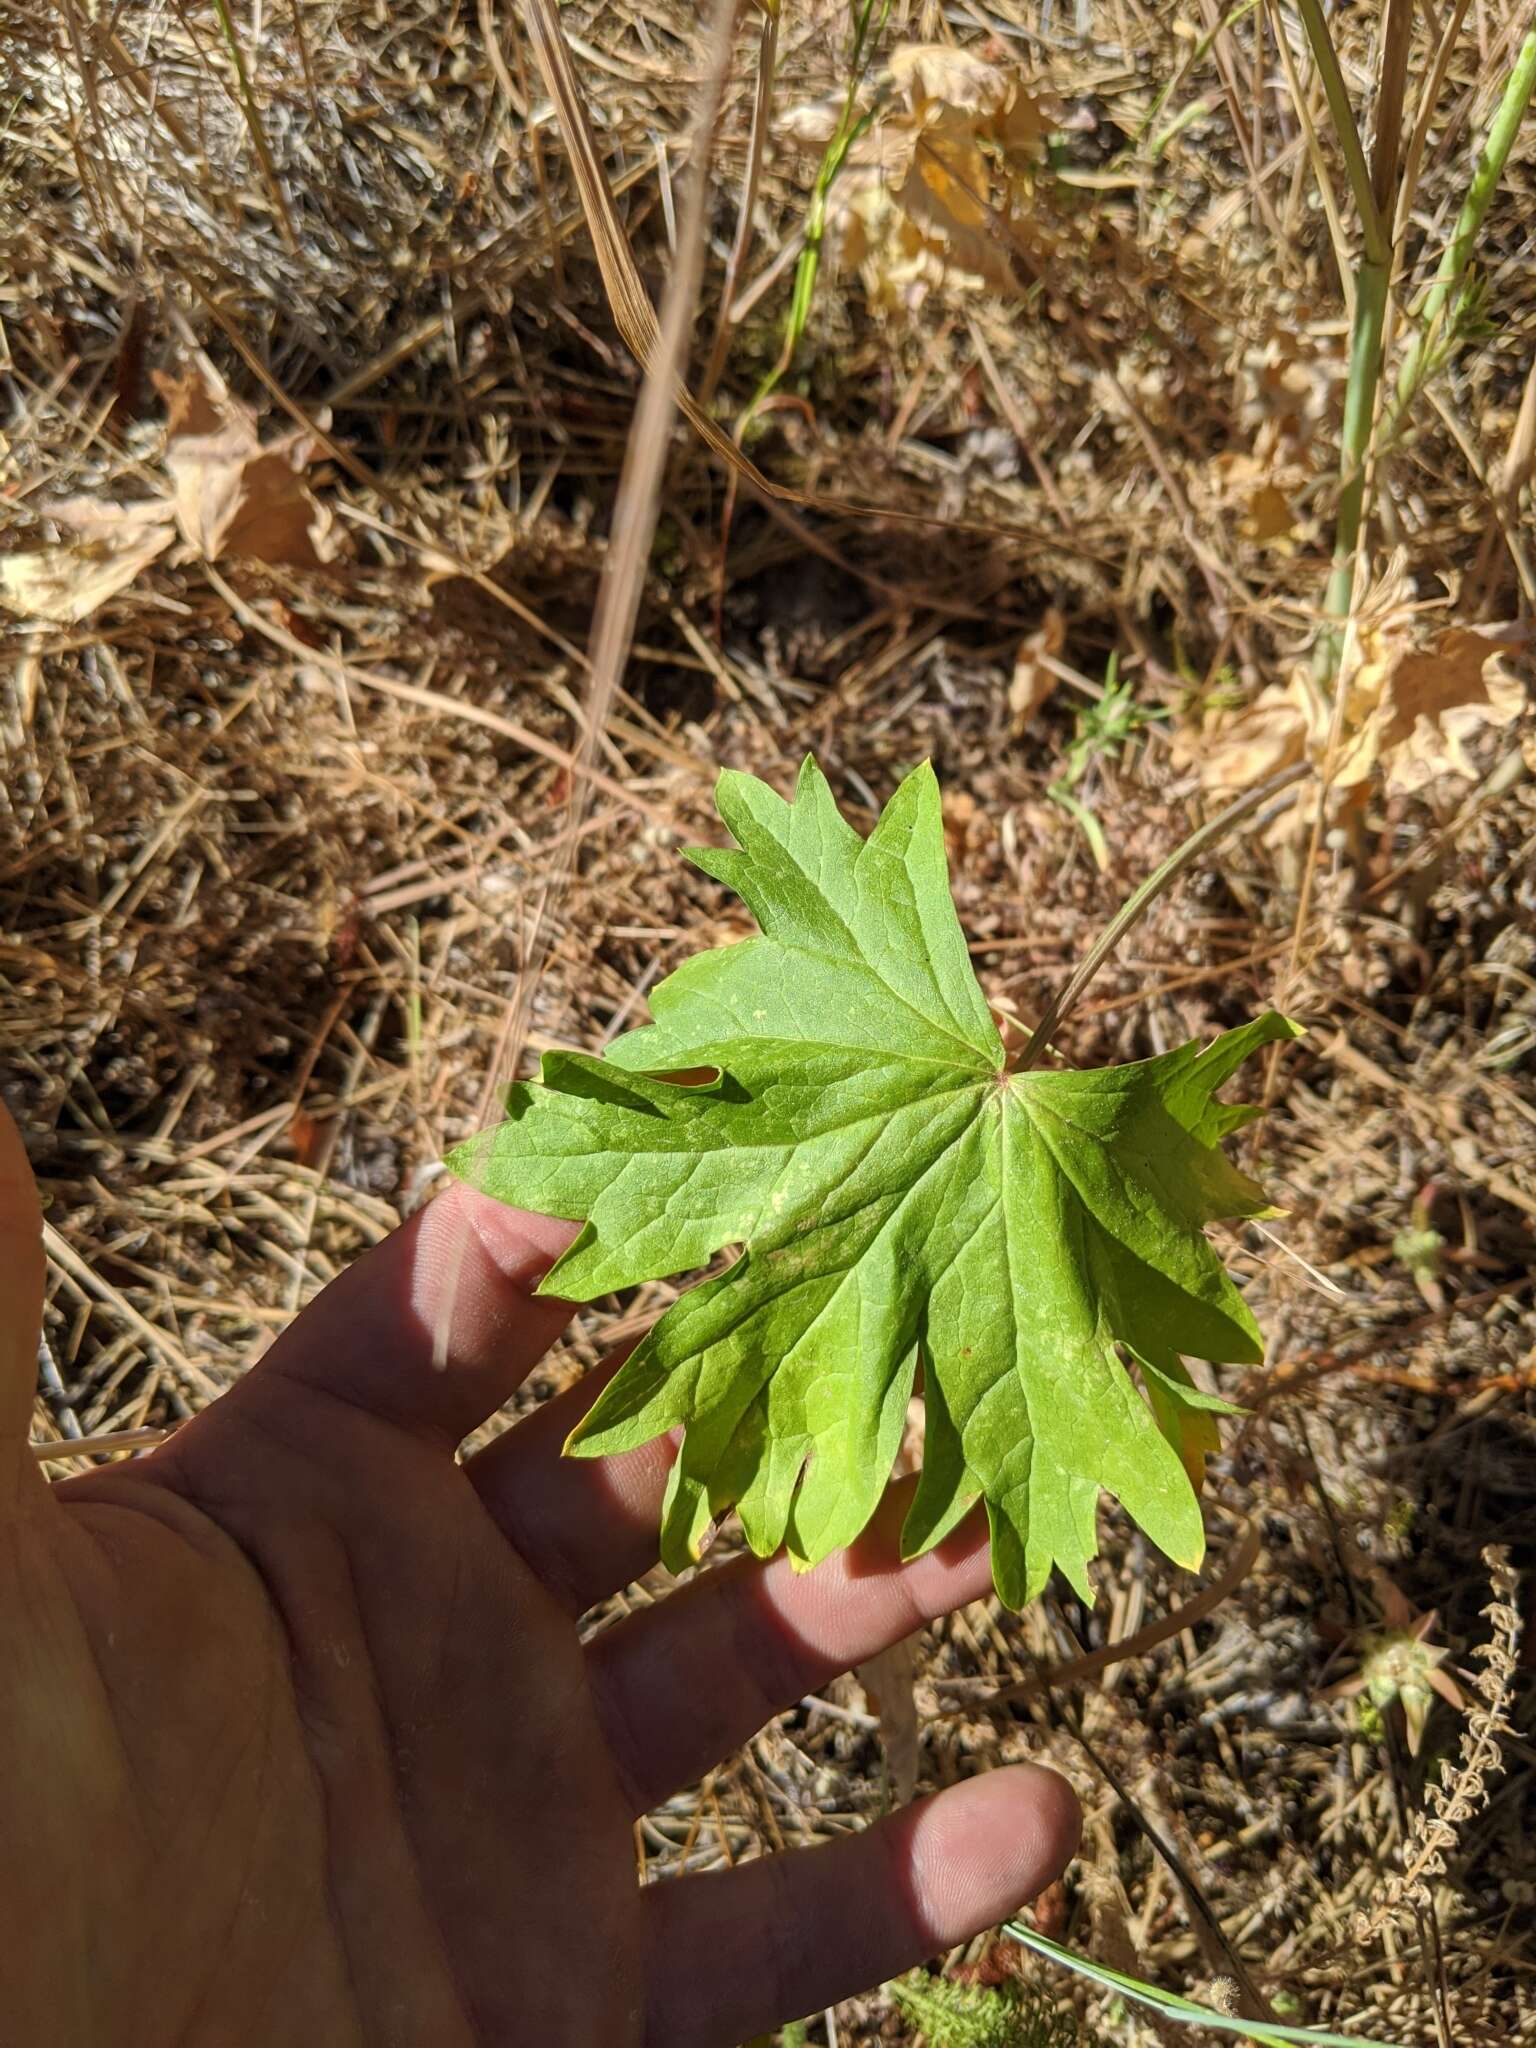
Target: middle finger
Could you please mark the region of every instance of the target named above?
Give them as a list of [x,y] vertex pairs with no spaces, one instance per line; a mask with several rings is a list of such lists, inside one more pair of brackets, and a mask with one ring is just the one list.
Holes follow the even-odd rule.
[[899,1555],[900,1531],[915,1481],[903,1481],[890,1488],[873,1521],[854,1545],[808,1572],[795,1570],[785,1555],[766,1563],[748,1557],[706,1572],[671,1596],[602,1633],[587,1647],[588,1669],[603,1723],[636,1814],[696,1779],[776,1714],[835,1675],[876,1654],[927,1621],[986,1593],[991,1583],[985,1519],[978,1509],[936,1551],[904,1564]]
[[635,1580],[658,1561],[660,1509],[677,1445],[670,1433],[627,1453],[597,1458],[563,1457],[563,1443],[634,1348],[626,1345],[569,1389],[539,1407],[466,1462],[465,1471],[500,1530],[541,1581],[573,1617]]

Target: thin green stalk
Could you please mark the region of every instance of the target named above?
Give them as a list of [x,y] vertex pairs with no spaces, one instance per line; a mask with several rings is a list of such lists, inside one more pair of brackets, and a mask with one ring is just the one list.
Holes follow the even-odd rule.
[[[1203,60],[1222,33],[1238,23],[1259,4],[1259,0],[1237,0],[1228,12],[1199,38],[1154,98],[1131,136],[1133,144],[1139,145],[1177,88]],[[1152,152],[1155,157],[1190,116],[1188,109],[1153,142]]]
[[751,419],[789,369],[808,321],[822,256],[830,193],[851,149],[870,124],[871,115],[857,112],[857,100],[871,56],[890,14],[892,0],[879,0],[879,19],[875,21],[877,0],[850,0],[851,33],[848,82],[838,126],[826,148],[814,184],[779,357],[763,379],[736,427],[738,443]]
[[1383,421],[1383,436],[1394,433],[1432,366],[1437,340],[1464,278],[1495,190],[1500,182],[1515,138],[1536,89],[1536,31],[1534,27],[1523,43],[1512,68],[1450,240],[1443,253],[1432,284],[1417,315],[1415,330],[1398,374],[1395,394]]
[[1085,1958],[1018,1922],[1006,1923],[1003,1932],[1042,1957],[1150,2009],[1172,2023],[1230,2033],[1268,2048],[1393,2048],[1390,2044],[1355,2034],[1346,2034],[1232,2017]]
[[1300,763],[1281,770],[1249,790],[1186,838],[1127,899],[1047,1009],[1016,1062],[1016,1071],[1026,1072],[1037,1064],[1104,961],[1176,877],[1223,838],[1236,825],[1288,787],[1312,773],[1309,763]]

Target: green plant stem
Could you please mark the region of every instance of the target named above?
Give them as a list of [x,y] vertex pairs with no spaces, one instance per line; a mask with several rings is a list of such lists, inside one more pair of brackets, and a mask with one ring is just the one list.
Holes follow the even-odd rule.
[[1451,237],[1443,253],[1432,284],[1417,315],[1415,329],[1398,375],[1394,397],[1383,421],[1383,437],[1392,435],[1422,384],[1431,361],[1435,341],[1466,272],[1493,195],[1503,175],[1512,145],[1536,88],[1536,31],[1533,27],[1517,54]]
[[1356,558],[1364,515],[1368,462],[1381,365],[1382,341],[1390,283],[1392,247],[1337,56],[1319,0],[1298,0],[1298,6],[1325,94],[1361,222],[1362,254],[1355,275],[1355,295],[1340,463],[1340,491],[1333,562],[1323,604],[1328,625],[1319,637],[1314,656],[1314,676],[1326,686],[1337,673],[1343,643],[1342,624],[1351,609]]
[[1382,343],[1390,280],[1389,265],[1364,259],[1355,275],[1355,313],[1352,326],[1340,456],[1340,486],[1333,560],[1323,608],[1329,623],[1320,634],[1314,656],[1314,676],[1322,684],[1331,684],[1337,672],[1343,643],[1342,624],[1348,617],[1352,603],[1356,558],[1365,511],[1367,474],[1381,364]]
[[1365,260],[1387,266],[1390,261],[1390,237],[1376,204],[1372,180],[1345,83],[1319,0],[1296,0],[1344,158],[1346,170],[1361,220]]
[[821,264],[830,192],[855,142],[868,126],[872,116],[857,112],[857,102],[871,55],[889,16],[892,0],[880,0],[878,23],[875,19],[877,0],[851,0],[852,31],[848,81],[838,126],[823,155],[808,208],[803,247],[798,261],[780,354],[763,379],[737,424],[735,438],[739,444],[753,416],[789,369],[807,323]]
[[1298,763],[1275,774],[1249,790],[1183,841],[1128,898],[1049,1006],[1018,1058],[1015,1071],[1025,1072],[1035,1066],[1104,961],[1174,879],[1253,811],[1312,772],[1310,763]]
[[1040,1956],[1158,2013],[1163,2018],[1178,2024],[1227,2032],[1271,2048],[1337,2048],[1393,2048],[1390,2044],[1362,2036],[1234,2018],[1085,1958],[1016,1921],[1005,1924],[1003,1932]]

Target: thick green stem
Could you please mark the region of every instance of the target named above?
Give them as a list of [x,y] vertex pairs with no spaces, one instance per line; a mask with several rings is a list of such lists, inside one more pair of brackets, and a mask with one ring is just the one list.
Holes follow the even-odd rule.
[[1365,261],[1390,266],[1390,238],[1376,203],[1372,179],[1337,56],[1319,0],[1298,0],[1298,7],[1318,71],[1361,220]]
[[1382,423],[1384,436],[1394,433],[1427,374],[1454,295],[1461,286],[1493,195],[1502,177],[1516,135],[1536,88],[1536,32],[1534,28],[1525,38],[1510,73],[1454,229],[1418,315],[1414,332],[1398,374],[1395,395]]
[[[1340,462],[1340,491],[1333,562],[1324,604],[1329,622],[1346,620],[1351,606],[1356,558],[1364,516],[1368,462],[1381,365],[1382,343],[1392,264],[1391,234],[1383,216],[1335,50],[1319,0],[1298,0],[1298,6],[1326,97],[1361,221],[1362,255],[1355,274],[1355,299]],[[1337,672],[1343,639],[1341,628],[1331,622],[1320,635],[1314,655],[1314,675],[1328,685]]]
[[1340,455],[1340,492],[1336,522],[1334,556],[1323,608],[1330,623],[1320,635],[1314,655],[1314,675],[1325,684],[1337,673],[1343,637],[1338,623],[1347,619],[1351,608],[1356,558],[1364,516],[1367,475],[1377,391],[1380,377],[1383,330],[1389,291],[1389,266],[1367,260],[1356,269],[1355,303]]

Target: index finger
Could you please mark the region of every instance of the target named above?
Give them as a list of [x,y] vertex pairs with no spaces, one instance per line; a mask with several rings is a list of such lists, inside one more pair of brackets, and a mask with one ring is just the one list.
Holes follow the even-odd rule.
[[576,1233],[576,1226],[504,1205],[457,1183],[334,1279],[274,1343],[249,1379],[264,1392],[281,1380],[331,1395],[414,1434],[435,1438],[450,1449],[499,1408],[561,1332],[573,1313],[570,1303],[535,1293],[536,1285]]

